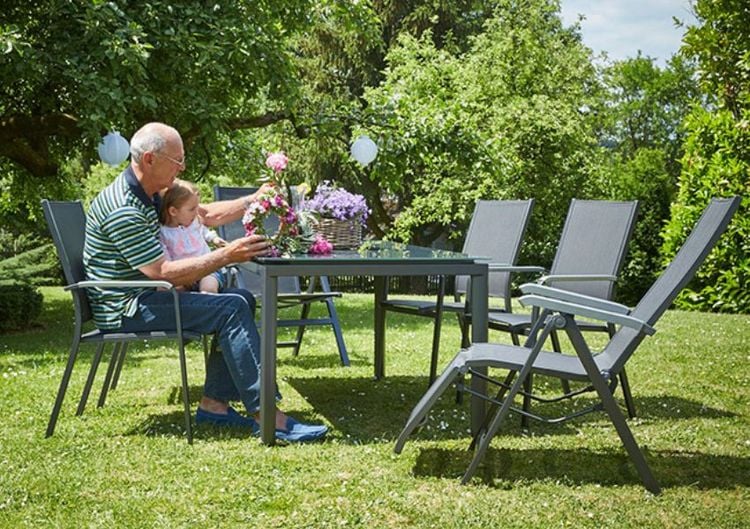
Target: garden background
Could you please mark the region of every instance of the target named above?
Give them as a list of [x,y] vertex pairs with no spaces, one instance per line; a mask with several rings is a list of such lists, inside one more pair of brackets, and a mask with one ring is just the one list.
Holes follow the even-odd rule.
[[[41,422],[68,342],[62,298],[60,273],[41,212],[40,198],[89,200],[121,170],[99,164],[95,148],[106,131],[118,130],[127,138],[145,122],[156,120],[174,125],[184,136],[188,165],[184,178],[198,182],[206,198],[214,185],[253,185],[261,175],[266,152],[284,150],[290,158],[287,179],[312,187],[325,180],[365,196],[372,210],[367,227],[371,236],[460,249],[476,199],[537,199],[520,264],[550,265],[570,198],[640,200],[640,214],[617,291],[619,302],[633,304],[675,252],[711,196],[742,195],[742,204],[726,234],[675,305],[682,310],[738,314],[711,322],[741,335],[719,358],[747,360],[747,315],[750,311],[750,6],[743,0],[696,0],[697,25],[687,28],[681,50],[662,67],[646,55],[612,62],[594,56],[582,42],[579,25],[563,25],[557,0],[441,1],[278,0],[273,2],[123,1],[6,0],[0,10],[0,334],[0,365],[5,381],[21,371],[41,368],[46,378],[12,396],[40,409],[34,419]],[[377,159],[364,168],[351,159],[348,145],[360,134],[368,134],[380,147]],[[40,423],[15,437],[3,426],[4,445],[23,448],[27,441],[44,457]],[[742,404],[746,428],[747,383],[739,394],[716,405],[734,410]],[[747,503],[747,478],[734,478],[735,492]],[[746,454],[725,466],[746,467],[747,445],[725,449]],[[112,423],[86,442],[106,442]],[[402,376],[411,377],[423,373],[407,362]],[[370,310],[356,302],[342,301],[346,310]]]

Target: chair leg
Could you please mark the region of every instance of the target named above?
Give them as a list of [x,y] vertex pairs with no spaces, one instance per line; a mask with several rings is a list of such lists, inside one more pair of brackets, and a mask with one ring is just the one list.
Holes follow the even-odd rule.
[[566,327],[568,335],[588,375],[591,382],[599,396],[603,405],[635,467],[646,489],[655,494],[659,494],[661,490],[648,465],[622,413],[609,388],[608,384],[599,371],[595,361],[578,328],[572,321],[572,317],[566,316],[568,323]]
[[118,385],[121,372],[123,367],[126,354],[128,346],[128,342],[123,342],[121,347],[115,372],[112,381],[111,385],[110,390],[115,390]]
[[432,384],[437,376],[437,370],[439,359],[439,353],[441,329],[442,318],[442,314],[436,314],[435,316],[433,328],[433,334],[430,369],[428,387]]
[[[295,342],[292,353],[294,357],[298,356],[304,334],[306,327],[305,325],[298,325]],[[300,319],[303,320],[308,318],[310,312],[311,304],[309,303],[303,303],[301,311]]]
[[623,368],[620,373],[619,377],[626,406],[628,413],[629,418],[636,418],[636,411],[634,401],[632,396],[628,379],[625,369]]
[[350,367],[350,362],[344,339],[342,330],[336,308],[333,299],[326,299],[325,302],[329,316],[336,341],[341,363],[345,367]]
[[[524,381],[524,390],[526,394],[523,397],[523,401],[522,408],[524,412],[529,412],[531,407],[531,400],[530,396],[532,392],[533,388],[533,374],[529,374]],[[523,430],[529,430],[529,418],[525,415],[521,415],[521,426]]]
[[469,320],[466,316],[461,313],[456,313],[458,319],[461,332],[461,348],[468,348],[470,345],[470,325]]
[[[104,342],[99,342],[89,370],[89,372],[76,412],[76,416],[79,416],[83,414],[92,386],[94,382],[105,344]],[[119,344],[115,343],[110,362],[114,362],[118,351]]]
[[76,332],[76,336],[73,341],[66,366],[60,384],[54,405],[49,419],[45,437],[50,437],[54,432],[56,424],[73,369],[80,345],[80,340]]
[[185,418],[187,440],[189,444],[193,444],[193,439],[191,417],[188,381],[185,348],[183,341],[181,339],[178,344],[179,350],[179,354],[181,377],[182,392]]
[[[491,440],[497,432],[502,422],[509,412],[513,401],[523,385],[531,374],[532,366],[555,323],[550,320],[545,326],[538,338],[534,337],[536,333],[533,328],[526,342],[526,347],[533,344],[525,364],[518,373],[518,377],[513,384],[502,401],[502,404],[485,431],[479,430],[477,437],[472,443],[478,445],[473,458],[462,479],[462,484],[466,484],[474,475],[489,446]],[[509,380],[511,373],[509,373],[507,380]]]
[[462,484],[466,484],[474,475],[479,464],[483,458],[489,446],[491,440],[499,429],[502,422],[508,414],[513,400],[530,374],[530,366],[533,362],[533,358],[522,370],[505,397],[502,404],[484,432],[479,432],[478,437],[477,448],[471,462],[462,479]]
[[[559,339],[557,332],[553,331],[551,335],[551,340],[554,352],[562,353],[562,351]],[[566,394],[571,392],[569,381],[565,379],[560,379],[562,390]]]
[[121,343],[116,344],[106,373],[105,378],[97,405],[97,409],[103,407],[105,404],[109,389],[111,384],[120,353]]

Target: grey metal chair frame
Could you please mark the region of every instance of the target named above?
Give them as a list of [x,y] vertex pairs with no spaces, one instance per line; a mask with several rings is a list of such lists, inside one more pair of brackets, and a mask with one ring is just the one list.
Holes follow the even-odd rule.
[[[633,231],[638,209],[638,201],[622,202],[572,199],[554,259],[548,273],[539,279],[538,283],[606,300],[612,299],[616,279],[624,263],[629,241]],[[537,310],[530,313],[506,313],[491,310],[488,315],[488,328],[509,333],[514,345],[520,345],[519,336],[527,334],[538,315]],[[626,372],[620,372],[620,383],[628,413],[631,418],[637,415]],[[607,332],[611,338],[616,332],[614,324],[578,320],[579,330]],[[557,332],[553,330],[550,337],[554,351],[562,351]],[[530,394],[533,382],[531,377],[526,383],[526,391]],[[567,394],[571,390],[565,380],[562,387]],[[522,425],[527,426],[529,421],[522,415]]]
[[[328,276],[310,277],[306,291],[302,291],[299,277],[279,278],[278,306],[282,308],[301,306],[300,318],[294,319],[280,319],[277,323],[277,327],[297,327],[297,332],[294,340],[278,343],[277,347],[292,347],[294,357],[299,354],[305,330],[309,326],[331,326],[336,342],[341,363],[344,367],[350,365],[339,317],[333,300],[337,297],[341,297],[342,293],[331,290]],[[233,269],[233,278],[237,285],[251,291],[262,304],[260,278],[251,277],[251,273],[245,270]],[[214,199],[219,200],[229,200],[247,196],[258,189],[251,187],[233,187],[216,185],[214,189]],[[221,237],[228,241],[244,236],[245,231],[240,220],[218,227],[218,232]],[[317,318],[309,318],[311,306],[315,302],[324,303],[329,317]],[[316,291],[317,281],[320,281],[320,290]],[[269,223],[277,220],[269,218]]]
[[[490,261],[489,296],[500,300],[503,311],[511,312],[511,272],[530,272],[539,271],[540,267],[525,267],[515,266],[533,205],[534,199],[527,200],[483,200],[477,201],[463,247],[462,252],[469,255],[486,258]],[[445,276],[439,276],[438,293],[436,299],[415,300],[411,299],[387,298],[382,303],[384,309],[388,311],[426,317],[433,319],[433,334],[429,380],[430,385],[437,375],[442,318],[444,312],[451,312],[457,315],[462,333],[462,346],[468,346],[468,320],[471,304],[469,298],[465,295],[468,291],[468,278],[459,276],[455,278],[454,302],[445,302]]]
[[[478,430],[472,442],[476,452],[461,482],[466,483],[472,478],[502,422],[511,410],[535,419],[540,417],[513,406],[514,399],[522,390],[524,379],[535,373],[588,382],[601,402],[585,411],[604,411],[608,414],[646,489],[658,495],[661,490],[613,395],[617,377],[645,337],[655,332],[654,325],[671,304],[679,292],[687,285],[729,224],[740,203],[740,197],[712,200],[678,253],[634,309],[606,300],[532,283],[522,286],[522,304],[541,309],[540,318],[536,321],[524,346],[479,343],[459,352],[415,407],[398,438],[394,450],[400,453],[409,435],[419,426],[441,394],[458,378],[459,389],[491,403],[482,426]],[[600,353],[594,354],[585,341],[575,316],[591,318],[619,326],[618,331]],[[501,388],[495,398],[488,398],[483,391],[474,391],[461,382],[463,375],[468,373],[485,382],[491,380],[486,374],[489,367],[510,370],[505,382],[492,381]],[[574,345],[576,357],[541,350],[554,329],[564,330]],[[561,422],[583,414],[578,412],[547,422]]]
[[[113,345],[113,352],[99,404],[103,405],[111,380],[116,385],[115,373],[119,375],[127,344],[134,341],[155,340],[175,340],[178,345],[181,381],[181,391],[184,408],[186,434],[188,443],[193,441],[185,349],[185,340],[200,340],[201,334],[182,330],[178,293],[170,282],[149,280],[135,281],[102,281],[86,280],[83,263],[83,250],[85,235],[85,215],[81,201],[70,202],[42,200],[45,218],[59,256],[66,282],[65,290],[71,292],[75,313],[74,333],[69,355],[46,430],[46,437],[53,435],[81,344],[91,343],[98,345],[76,414],[82,414],[104,350],[107,345]],[[161,288],[172,292],[175,312],[175,331],[123,332],[116,330],[97,330],[84,332],[83,325],[92,320],[92,312],[85,289],[98,288]]]

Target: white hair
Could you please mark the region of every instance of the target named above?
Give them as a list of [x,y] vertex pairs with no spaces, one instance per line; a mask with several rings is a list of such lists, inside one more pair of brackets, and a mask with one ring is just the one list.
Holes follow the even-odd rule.
[[162,123],[157,122],[153,122],[145,125],[136,132],[131,139],[130,144],[130,148],[131,160],[136,163],[140,163],[142,154],[146,152],[159,152],[166,146],[169,134],[173,134],[179,137],[179,133],[174,128]]

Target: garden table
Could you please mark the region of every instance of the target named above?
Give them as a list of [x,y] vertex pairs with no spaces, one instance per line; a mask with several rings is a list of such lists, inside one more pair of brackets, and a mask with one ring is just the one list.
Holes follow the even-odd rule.
[[[375,276],[374,340],[374,373],[376,380],[385,376],[385,311],[382,306],[386,293],[386,276],[453,275],[471,276],[470,294],[472,319],[472,342],[487,342],[487,282],[488,264],[484,259],[459,253],[382,241],[368,241],[355,251],[335,251],[328,255],[294,255],[283,257],[262,257],[239,265],[261,275],[262,284],[260,416],[262,442],[269,445],[274,444],[275,414],[277,316],[277,296],[278,278],[288,276],[319,276],[324,275]],[[472,430],[477,431],[484,416],[484,402],[474,396],[472,400]],[[472,376],[472,386],[475,391],[486,393],[486,383]]]

